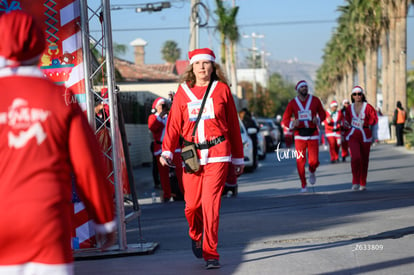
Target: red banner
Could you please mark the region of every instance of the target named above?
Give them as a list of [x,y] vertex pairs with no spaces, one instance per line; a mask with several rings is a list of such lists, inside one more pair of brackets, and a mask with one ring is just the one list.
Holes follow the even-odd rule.
[[76,101],[80,104],[83,110],[86,110],[86,99],[84,85],[84,79],[81,32],[80,27],[80,5],[79,1],[69,0],[61,0],[57,1],[47,0],[38,1],[28,0],[0,0],[0,14],[9,12],[13,10],[22,10],[33,15],[38,23],[44,29],[47,42],[47,47],[41,60],[41,68],[47,77],[51,78],[56,83],[70,87],[75,94],[75,98],[65,98],[71,102]]

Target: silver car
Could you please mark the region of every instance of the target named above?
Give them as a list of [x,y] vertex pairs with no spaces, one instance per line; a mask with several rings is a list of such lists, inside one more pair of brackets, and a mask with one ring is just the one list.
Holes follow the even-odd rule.
[[273,120],[269,118],[257,118],[257,122],[258,122],[260,129],[260,133],[261,131],[264,136],[266,141],[266,151],[269,152],[274,150],[278,146],[277,145],[281,140],[281,134],[280,130]]

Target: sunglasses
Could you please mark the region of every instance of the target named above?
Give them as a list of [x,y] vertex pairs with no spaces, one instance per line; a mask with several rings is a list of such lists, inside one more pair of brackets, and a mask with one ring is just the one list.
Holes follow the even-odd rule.
[[358,93],[353,93],[352,96],[361,96],[364,94],[360,92]]

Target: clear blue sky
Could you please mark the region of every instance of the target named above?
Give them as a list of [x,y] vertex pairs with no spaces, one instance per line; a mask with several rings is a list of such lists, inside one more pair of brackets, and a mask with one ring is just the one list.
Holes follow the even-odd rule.
[[[302,62],[321,64],[324,47],[329,40],[334,29],[337,25],[336,20],[340,13],[336,11],[338,5],[344,5],[344,0],[234,0],[236,5],[240,7],[237,19],[241,34],[251,35],[253,33],[264,35],[264,38],[255,40],[257,48],[268,53],[267,59],[282,60],[287,60],[295,58]],[[120,57],[133,62],[133,49],[128,44],[138,37],[147,41],[145,61],[148,64],[156,64],[165,63],[162,59],[161,50],[165,41],[170,40],[176,41],[182,52],[181,59],[186,59],[190,40],[189,28],[190,0],[171,0],[171,8],[157,12],[147,13],[149,12],[136,13],[132,5],[143,6],[148,3],[159,3],[159,1],[144,1],[112,0],[110,6],[123,8],[111,11],[112,19],[113,41],[118,44],[123,44],[129,46],[126,55]],[[212,28],[200,28],[200,47],[211,47],[219,56],[219,34]],[[408,38],[407,45],[408,67],[414,67],[411,63],[414,59],[414,8],[410,7],[407,27]],[[214,12],[216,6],[214,0],[201,0],[210,9],[210,18],[207,24],[211,27],[216,26],[216,16]],[[239,55],[243,56],[247,54],[247,49],[252,47],[252,38],[241,38],[238,49]],[[95,31],[100,29],[100,25],[91,25],[90,30]],[[233,0],[227,0],[224,4],[229,6],[233,5]],[[96,0],[88,2],[93,6],[93,2],[99,2]]]

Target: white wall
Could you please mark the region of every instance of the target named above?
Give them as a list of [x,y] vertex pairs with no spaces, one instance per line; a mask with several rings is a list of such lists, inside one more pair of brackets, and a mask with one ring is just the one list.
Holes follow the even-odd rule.
[[128,142],[129,146],[130,160],[133,167],[141,166],[144,163],[152,163],[152,155],[150,150],[151,136],[148,127],[148,125],[144,124],[126,124],[125,127]]

